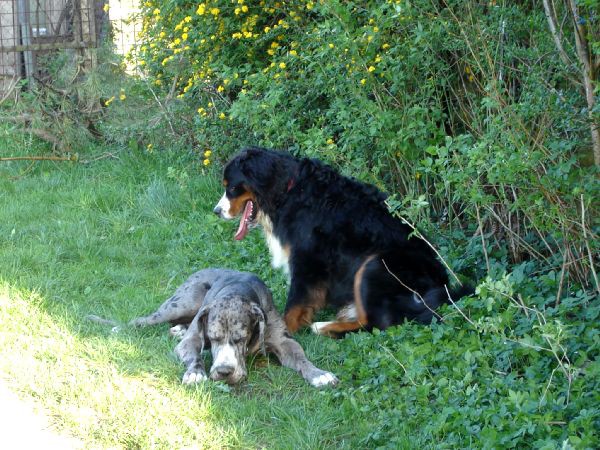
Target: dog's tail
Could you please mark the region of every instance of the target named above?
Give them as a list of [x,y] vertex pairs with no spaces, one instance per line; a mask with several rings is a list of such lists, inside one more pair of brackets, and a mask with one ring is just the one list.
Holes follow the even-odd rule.
[[467,284],[451,289],[445,290],[443,299],[445,303],[452,304],[464,297],[471,295],[475,293],[475,289],[469,284]]
[[112,331],[114,332],[118,332],[121,328],[123,324],[113,320],[103,318],[99,316],[93,315],[86,315],[85,318],[87,320],[104,325],[113,326]]

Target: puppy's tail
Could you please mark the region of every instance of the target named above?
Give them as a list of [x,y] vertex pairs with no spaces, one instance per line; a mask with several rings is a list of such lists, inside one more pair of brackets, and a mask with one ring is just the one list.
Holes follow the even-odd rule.
[[103,318],[99,316],[93,315],[86,315],[85,318],[87,320],[104,325],[112,326],[112,332],[117,332],[121,330],[122,324],[121,324],[116,321],[108,319]]

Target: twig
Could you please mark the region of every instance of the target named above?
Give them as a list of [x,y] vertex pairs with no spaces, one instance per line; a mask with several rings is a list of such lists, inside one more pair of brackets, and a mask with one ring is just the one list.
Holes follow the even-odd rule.
[[561,270],[560,278],[555,303],[555,307],[558,307],[562,293],[563,286],[566,269],[568,261],[567,262],[568,254],[568,249],[565,248],[565,250],[563,254],[563,262]]
[[589,244],[587,234],[587,229],[585,223],[585,207],[583,195],[580,196],[581,204],[581,224],[583,231],[584,242],[587,250],[590,264],[590,267],[596,287],[597,294],[600,294],[600,286],[597,275],[595,270],[593,258],[591,250]]
[[543,0],[544,11],[547,19],[551,34],[560,57],[564,64],[568,67],[572,67],[572,63],[562,44],[563,39],[562,30],[557,28],[556,18],[553,9],[550,5],[549,0]]
[[[396,213],[399,218],[412,229],[416,236],[421,239],[432,249],[443,264],[452,276],[453,276],[460,286],[462,286],[461,282],[457,276],[452,270],[437,250],[419,231],[419,230],[400,214]],[[386,204],[388,207],[390,206],[386,200]]]
[[490,266],[486,245],[483,229],[483,225],[481,221],[479,209],[479,205],[476,205],[476,213],[477,219],[479,226],[480,234],[482,243],[482,247],[486,263],[486,266],[488,274],[490,273]]
[[54,161],[77,161],[77,156],[75,155],[66,157],[56,156],[31,156],[9,157],[0,157],[0,161],[19,161],[23,160],[36,161],[41,161],[45,160]]
[[411,383],[415,386],[417,385],[415,382],[408,373],[407,369],[406,368],[393,354],[388,348],[380,344],[380,348],[381,348],[389,354],[394,361],[402,367],[405,372],[405,374]]
[[444,285],[448,298],[451,303],[466,320],[477,330],[479,330],[478,329],[477,325],[462,312],[462,311],[456,304],[452,299],[449,291],[446,285]]
[[438,319],[443,320],[442,316],[438,314],[435,310],[428,306],[427,304],[421,295],[416,291],[408,286],[397,277],[389,268],[386,263],[384,259],[382,258],[381,260],[384,266],[390,275],[396,279],[401,285],[410,291],[415,295],[416,295],[429,311],[433,313]]
[[[155,100],[163,111],[165,115],[168,124],[170,128],[172,133],[175,135],[174,127],[173,126],[170,119],[168,110],[166,108],[163,104],[159,99],[149,83],[147,83],[147,85]],[[177,77],[174,79],[177,80]]]
[[80,163],[83,164],[89,164],[93,162],[95,162],[99,160],[108,158],[119,159],[119,157],[114,154],[109,152],[106,152],[101,155],[91,159],[87,160],[81,160]]

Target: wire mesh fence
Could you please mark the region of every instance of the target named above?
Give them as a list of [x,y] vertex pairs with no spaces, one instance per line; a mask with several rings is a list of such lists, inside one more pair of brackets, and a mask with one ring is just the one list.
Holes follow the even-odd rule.
[[[109,40],[112,45],[114,52],[123,56],[133,55],[131,58],[125,58],[130,74],[136,71],[135,53],[131,51],[136,48],[142,25],[138,0],[93,0],[0,0],[0,95],[11,91],[20,79],[27,79],[33,84],[40,71],[41,55],[51,56],[54,51],[68,49],[79,52],[85,57],[85,51]],[[94,59],[90,58],[89,64],[93,64]]]

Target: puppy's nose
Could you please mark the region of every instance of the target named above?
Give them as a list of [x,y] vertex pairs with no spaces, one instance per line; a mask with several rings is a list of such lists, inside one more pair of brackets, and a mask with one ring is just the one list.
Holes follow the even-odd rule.
[[222,212],[222,208],[218,205],[214,208],[213,212],[217,215],[220,216]]
[[234,371],[234,367],[232,366],[220,366],[215,369],[220,379],[225,378],[230,376]]

